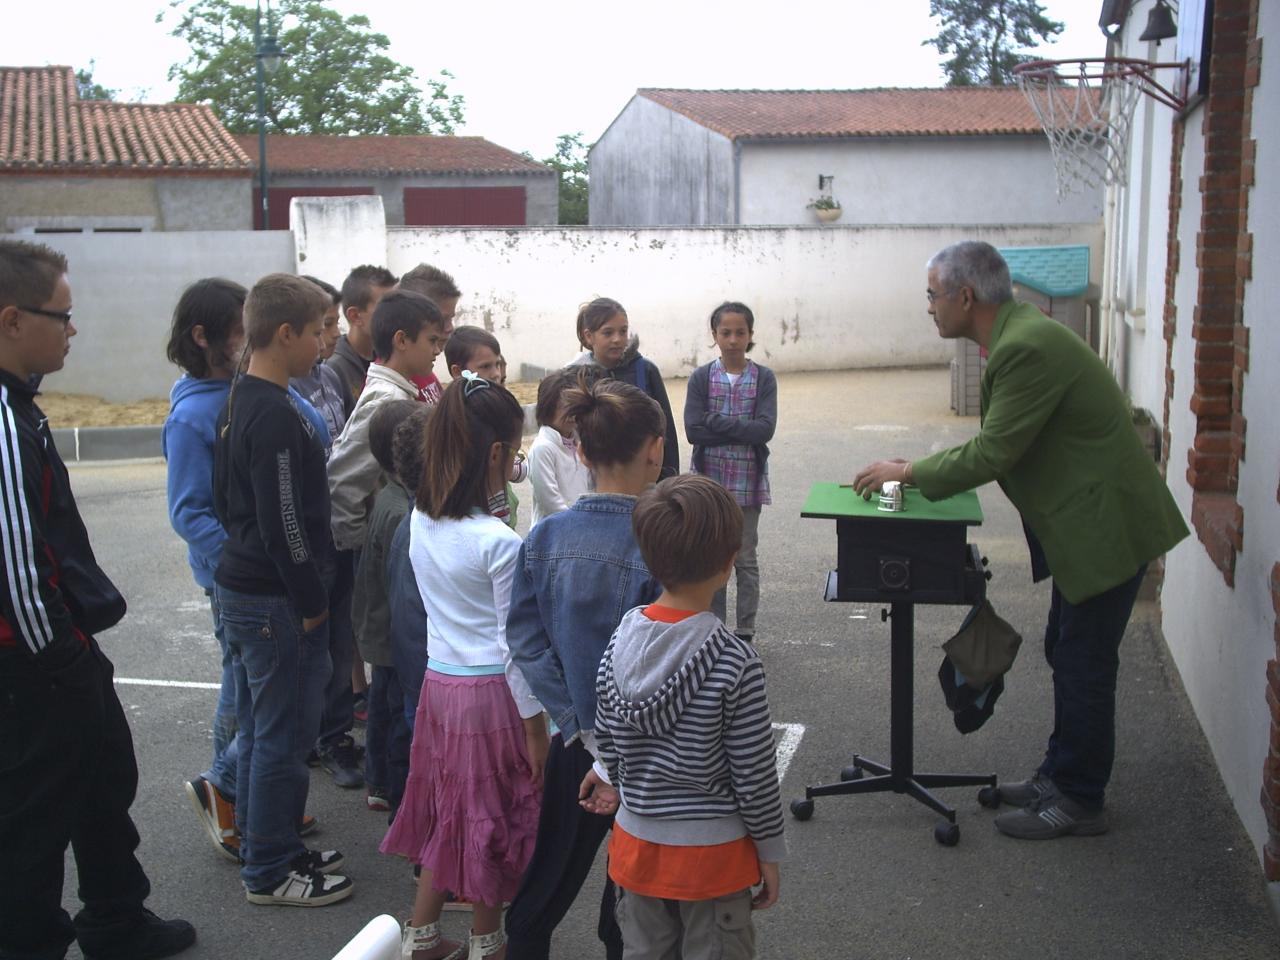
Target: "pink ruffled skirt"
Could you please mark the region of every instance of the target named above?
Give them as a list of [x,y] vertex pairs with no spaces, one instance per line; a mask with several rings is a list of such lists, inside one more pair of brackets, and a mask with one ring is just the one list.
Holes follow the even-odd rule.
[[459,677],[427,670],[416,716],[407,788],[395,820],[379,849],[384,853],[402,855],[433,873],[433,887],[494,906],[512,900],[534,849],[542,793],[531,783],[523,726],[503,674]]

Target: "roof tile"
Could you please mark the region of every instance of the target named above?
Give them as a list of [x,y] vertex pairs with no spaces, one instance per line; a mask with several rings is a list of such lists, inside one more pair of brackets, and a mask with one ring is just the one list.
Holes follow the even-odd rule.
[[960,87],[931,89],[797,90],[697,90],[640,88],[636,93],[731,139],[774,138],[832,138],[870,136],[1019,135],[1043,133],[1041,127],[1026,99],[1016,87]]
[[[470,136],[418,135],[395,136],[375,135],[342,136],[336,135],[268,135],[267,140],[268,165],[272,174],[324,175],[489,174],[551,176],[555,173],[547,166],[479,137]],[[258,152],[257,135],[237,135],[235,139],[256,168]]]
[[0,171],[74,171],[221,172],[246,173],[252,168],[249,159],[206,104],[143,104],[80,100],[73,70],[65,66],[0,67]]

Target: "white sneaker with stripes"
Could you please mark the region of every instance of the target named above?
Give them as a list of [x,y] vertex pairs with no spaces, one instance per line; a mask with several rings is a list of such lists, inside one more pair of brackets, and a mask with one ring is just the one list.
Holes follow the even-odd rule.
[[[325,869],[335,869],[338,864],[326,865],[317,862],[317,852],[309,851],[296,857],[289,870],[279,882],[269,887],[245,891],[248,901],[256,904],[310,907],[324,906],[348,898],[353,892],[354,887],[351,878],[331,873],[320,872]],[[331,855],[337,851],[327,851]]]

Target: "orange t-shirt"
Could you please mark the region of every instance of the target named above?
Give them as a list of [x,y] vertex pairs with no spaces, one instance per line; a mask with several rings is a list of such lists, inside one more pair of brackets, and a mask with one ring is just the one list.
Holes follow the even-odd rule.
[[[636,838],[615,823],[609,845],[608,872],[610,879],[628,891],[648,897],[688,901],[709,900],[735,893],[759,883],[761,874],[755,843],[747,836],[724,844],[689,846],[664,845]],[[674,623],[693,615],[696,611],[687,611],[651,604],[642,613],[651,620]]]

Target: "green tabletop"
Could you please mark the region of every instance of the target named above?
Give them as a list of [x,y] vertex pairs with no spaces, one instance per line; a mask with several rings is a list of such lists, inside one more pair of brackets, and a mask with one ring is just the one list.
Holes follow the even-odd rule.
[[828,482],[813,485],[801,511],[801,517],[846,519],[851,518],[897,521],[908,520],[959,523],[972,526],[983,523],[982,509],[975,491],[967,491],[943,500],[929,502],[915,486],[904,488],[904,510],[900,512],[886,512],[878,509],[879,499],[874,494],[870,500],[865,500],[850,487]]

